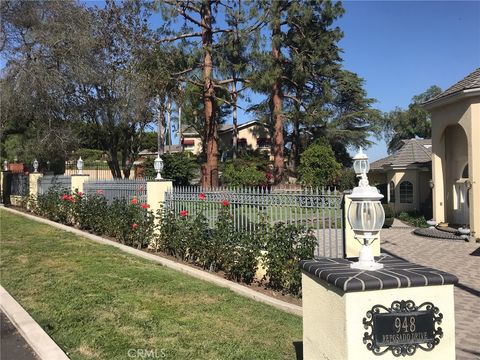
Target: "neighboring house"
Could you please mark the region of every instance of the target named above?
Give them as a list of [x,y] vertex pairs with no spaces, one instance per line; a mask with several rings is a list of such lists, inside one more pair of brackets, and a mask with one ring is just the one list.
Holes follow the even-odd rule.
[[469,225],[473,235],[480,238],[480,67],[457,83],[436,97],[423,104],[423,107],[431,113],[432,133],[433,211],[434,219],[438,222],[447,222],[452,224]]
[[376,161],[371,164],[369,176],[373,182],[378,186],[385,197],[384,201],[388,203],[396,213],[404,211],[420,211],[427,214],[431,212],[431,147],[431,139],[411,139],[409,140],[402,140],[402,146],[392,155]]
[[[261,150],[270,153],[270,146],[271,144],[268,130],[265,125],[258,121],[253,120],[238,126],[238,148],[241,149]],[[182,139],[181,143],[185,151],[190,151],[196,155],[200,153],[202,149],[202,143],[200,134],[191,127],[186,127],[182,132]],[[229,124],[220,125],[218,130],[219,144],[220,151],[227,151],[232,149],[233,141],[233,125]]]

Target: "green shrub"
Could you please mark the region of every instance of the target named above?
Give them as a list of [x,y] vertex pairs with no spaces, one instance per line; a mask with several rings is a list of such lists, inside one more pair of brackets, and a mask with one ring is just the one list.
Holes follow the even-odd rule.
[[38,196],[36,205],[33,209],[35,213],[57,222],[72,226],[77,226],[82,229],[97,234],[112,237],[125,244],[139,248],[147,246],[154,236],[154,215],[148,210],[149,204],[141,204],[136,201],[128,201],[115,199],[110,206],[102,195],[92,195],[86,196],[78,192],[72,194],[60,188],[51,188],[46,194]]
[[417,212],[402,212],[398,215],[398,219],[406,223],[415,227],[425,228],[429,226],[426,221],[425,216]]
[[259,249],[252,237],[244,233],[235,231],[229,203],[217,205],[220,207],[215,227],[210,229],[203,210],[195,214],[189,214],[185,211],[176,214],[168,210],[161,212],[161,230],[158,240],[158,248],[162,251],[183,260],[193,263],[211,271],[224,271],[227,278],[248,283],[253,281],[257,267],[257,258],[259,254]]
[[82,196],[77,193],[73,194],[61,187],[55,186],[49,189],[47,193],[37,196],[37,203],[33,211],[37,214],[59,223],[67,225],[75,225],[79,205],[82,200]]
[[[189,185],[198,170],[198,166],[192,154],[188,152],[182,152],[178,153],[166,153],[161,156],[164,163],[164,167],[162,173],[162,177],[166,179],[172,180],[174,185],[183,186]],[[148,158],[143,163],[146,177],[155,177],[156,173],[154,169],[154,159]]]
[[70,157],[71,159],[76,161],[80,156],[84,162],[89,162],[102,160],[104,153],[104,151],[96,149],[81,148],[77,150],[76,150],[72,156]]
[[107,223],[107,219],[109,215],[109,208],[106,200],[104,196],[98,195],[91,195],[84,198],[78,210],[78,223],[80,228],[87,231],[100,235],[106,234],[110,224]]
[[221,180],[224,185],[235,186],[255,187],[258,186],[265,185],[267,181],[266,173],[257,169],[256,165],[252,164],[248,164],[242,161],[233,161],[226,165],[221,176]]
[[385,221],[383,227],[384,228],[388,228],[392,226],[394,221],[394,213],[390,206],[387,204],[382,204],[385,214]]
[[313,144],[308,147],[301,155],[298,173],[301,183],[306,186],[322,187],[335,185],[335,183],[340,174],[341,166],[336,160],[334,153],[331,147],[327,145]]
[[350,190],[357,186],[358,181],[355,172],[350,168],[342,168],[339,172],[339,173],[335,182],[335,187],[336,185],[337,190],[341,191]]
[[295,295],[301,295],[301,272],[298,266],[298,262],[303,259],[312,259],[316,242],[315,236],[303,226],[287,225],[279,223],[271,227],[266,235],[266,241],[265,246],[266,252],[264,256],[264,263],[267,269],[265,278],[268,287]]

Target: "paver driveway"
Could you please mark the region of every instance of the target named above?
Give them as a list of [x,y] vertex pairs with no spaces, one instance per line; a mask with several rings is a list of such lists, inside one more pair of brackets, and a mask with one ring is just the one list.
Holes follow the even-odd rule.
[[456,329],[456,340],[457,360],[480,359],[480,244],[460,241],[434,239],[412,235],[414,228],[405,226],[397,226],[401,223],[396,221],[393,228],[383,230],[381,242],[383,251],[415,263],[425,265],[454,274],[459,278],[459,283],[454,289],[455,303]]

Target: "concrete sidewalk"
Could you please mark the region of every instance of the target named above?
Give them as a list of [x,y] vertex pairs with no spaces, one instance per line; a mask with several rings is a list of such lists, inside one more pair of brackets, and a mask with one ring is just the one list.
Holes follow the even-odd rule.
[[480,244],[476,243],[451,240],[444,240],[417,236],[411,232],[415,229],[398,221],[391,229],[382,229],[381,246],[383,251],[415,263],[428,266],[454,274],[459,278],[459,283],[454,289],[455,303],[456,329],[456,340],[457,360],[480,359],[480,347],[478,339],[480,332],[480,276],[479,272],[480,266]]

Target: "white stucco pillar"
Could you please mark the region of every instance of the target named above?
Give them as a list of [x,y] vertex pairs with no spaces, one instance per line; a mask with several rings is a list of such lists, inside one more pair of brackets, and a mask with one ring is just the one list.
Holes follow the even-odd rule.
[[84,182],[88,180],[89,179],[89,175],[85,174],[76,174],[71,176],[71,191],[74,192],[76,191],[84,193],[83,192],[83,188]]
[[[172,181],[168,180],[154,180],[152,181],[147,181],[147,202],[150,206],[150,211],[156,216],[159,209],[162,209],[164,206],[166,194],[169,191],[173,190],[173,185]],[[155,220],[156,225],[159,225],[160,218],[156,217]],[[148,246],[151,248],[155,248],[156,244],[152,243]],[[158,228],[157,226],[158,231],[162,231]]]

